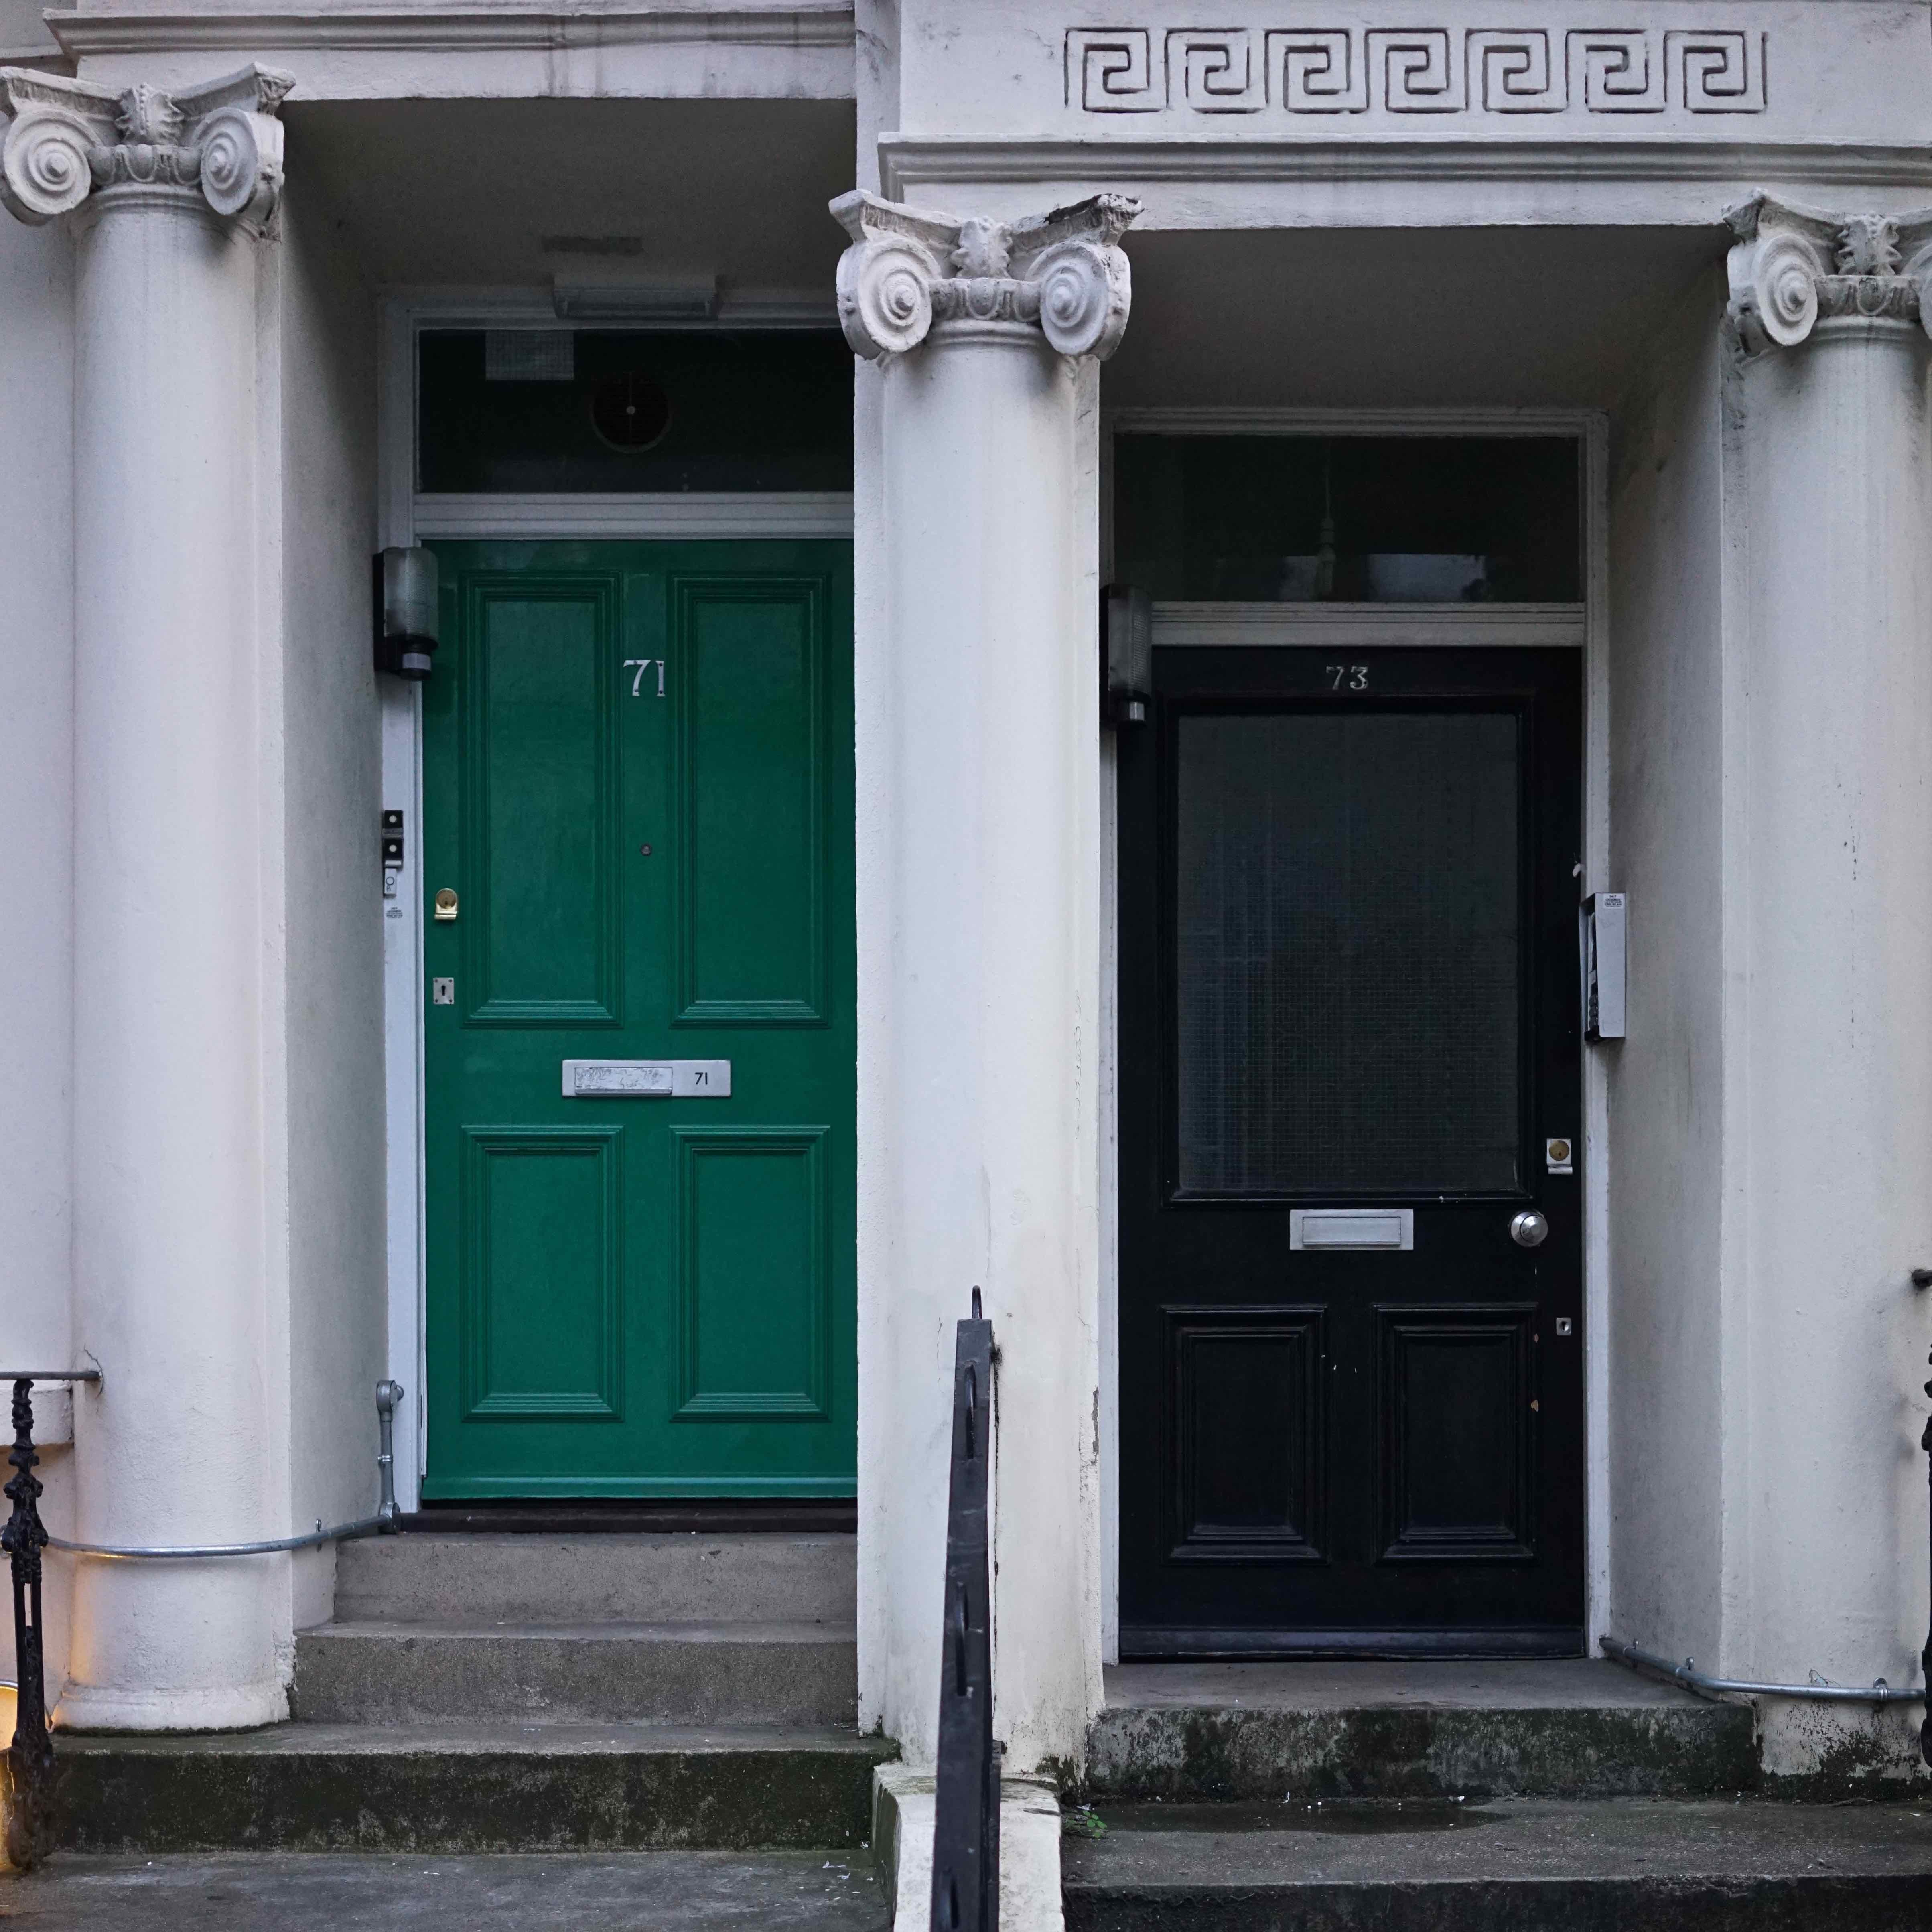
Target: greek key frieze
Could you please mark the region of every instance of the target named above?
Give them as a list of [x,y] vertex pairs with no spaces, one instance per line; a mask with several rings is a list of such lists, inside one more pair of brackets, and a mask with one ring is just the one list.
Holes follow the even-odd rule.
[[1065,37],[1066,104],[1087,113],[1324,116],[1382,112],[1394,116],[1720,115],[1764,112],[1767,105],[1766,33],[1754,29],[1360,28],[1160,28],[1137,27],[1070,28]]

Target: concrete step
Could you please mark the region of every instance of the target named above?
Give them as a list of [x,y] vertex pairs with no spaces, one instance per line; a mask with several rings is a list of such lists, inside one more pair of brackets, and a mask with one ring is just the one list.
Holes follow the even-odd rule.
[[63,1841],[71,1850],[98,1852],[249,1850],[401,1852],[610,1850],[664,1847],[860,1846],[868,1834],[872,1767],[894,1755],[892,1747],[844,1730],[503,1724],[387,1727],[296,1723],[256,1732],[190,1736],[63,1736],[56,1742]]
[[638,1721],[671,1724],[848,1725],[856,1720],[856,1642],[850,1627],[797,1622],[445,1625],[398,1622],[337,1622],[298,1634],[291,1707],[299,1718],[312,1722],[392,1724],[499,1718],[573,1722]]
[[1616,1800],[1328,1807],[1300,1802],[1250,1807],[1099,1804],[1063,1844],[1063,1898],[1067,1932],[1882,1932],[1932,1922],[1932,1806],[1810,1807],[1764,1802]]
[[76,1932],[76,1928],[111,1928],[118,1932],[470,1932],[498,1925],[522,1932],[882,1932],[886,1916],[881,1888],[865,1852],[815,1849],[745,1852],[698,1850],[482,1855],[300,1852],[94,1856],[64,1854],[11,1892],[22,1932]]
[[335,1613],[338,1621],[445,1624],[774,1622],[828,1623],[851,1630],[856,1621],[856,1540],[850,1534],[634,1533],[442,1534],[413,1532],[348,1541],[338,1548]]
[[1394,1800],[1510,1794],[1595,1798],[1731,1793],[1755,1789],[1760,1776],[1750,1709],[1708,1702],[1600,1659],[1561,1661],[1135,1664],[1108,1671],[1106,1706],[1090,1732],[1088,1795],[1173,1801]]

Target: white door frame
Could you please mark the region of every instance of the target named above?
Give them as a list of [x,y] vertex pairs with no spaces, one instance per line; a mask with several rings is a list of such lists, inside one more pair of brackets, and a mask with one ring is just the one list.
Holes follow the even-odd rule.
[[[1609,874],[1608,416],[1600,410],[1560,409],[1372,410],[1149,407],[1102,410],[1101,430],[1102,581],[1113,574],[1112,440],[1120,431],[1192,435],[1576,436],[1583,446],[1583,602],[1580,605],[1415,606],[1325,604],[1156,604],[1154,631],[1156,644],[1380,643],[1467,644],[1479,626],[1486,644],[1576,646],[1584,652],[1585,727],[1583,754],[1585,891],[1615,888]],[[1100,1387],[1103,1658],[1111,1664],[1119,1658],[1119,1520],[1118,1020],[1118,808],[1112,736],[1102,742],[1100,1063],[1099,1073],[1101,1239]],[[1594,1656],[1610,1600],[1609,1140],[1606,1088],[1601,1057],[1585,1048],[1582,1070],[1586,1453],[1586,1652]]]
[[[416,338],[424,328],[580,331],[598,326],[558,320],[548,301],[528,290],[393,291],[379,299],[377,394],[377,546],[408,545],[430,538],[562,540],[851,538],[854,500],[850,493],[706,493],[455,495],[424,494],[416,490]],[[382,806],[404,812],[405,854],[394,898],[384,901],[384,1015],[387,1203],[388,1374],[404,1388],[394,1432],[394,1486],[400,1508],[417,1509],[426,1457],[422,894],[418,868],[422,828],[422,714],[418,686],[381,680]]]

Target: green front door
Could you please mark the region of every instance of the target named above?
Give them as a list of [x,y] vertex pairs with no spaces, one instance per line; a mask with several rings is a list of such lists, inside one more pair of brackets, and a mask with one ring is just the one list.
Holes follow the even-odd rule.
[[855,1478],[854,1085],[851,592],[849,546],[838,542],[440,544],[444,644],[424,697],[424,1064],[429,1498],[851,1495]]

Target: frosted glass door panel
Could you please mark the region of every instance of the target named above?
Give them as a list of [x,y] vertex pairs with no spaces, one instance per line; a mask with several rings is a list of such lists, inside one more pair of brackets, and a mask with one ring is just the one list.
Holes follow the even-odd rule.
[[1183,716],[1178,721],[1175,975],[1180,1189],[1184,1194],[1378,1194],[1506,1192],[1520,1184],[1522,1004],[1520,729],[1514,714],[1364,712]]

